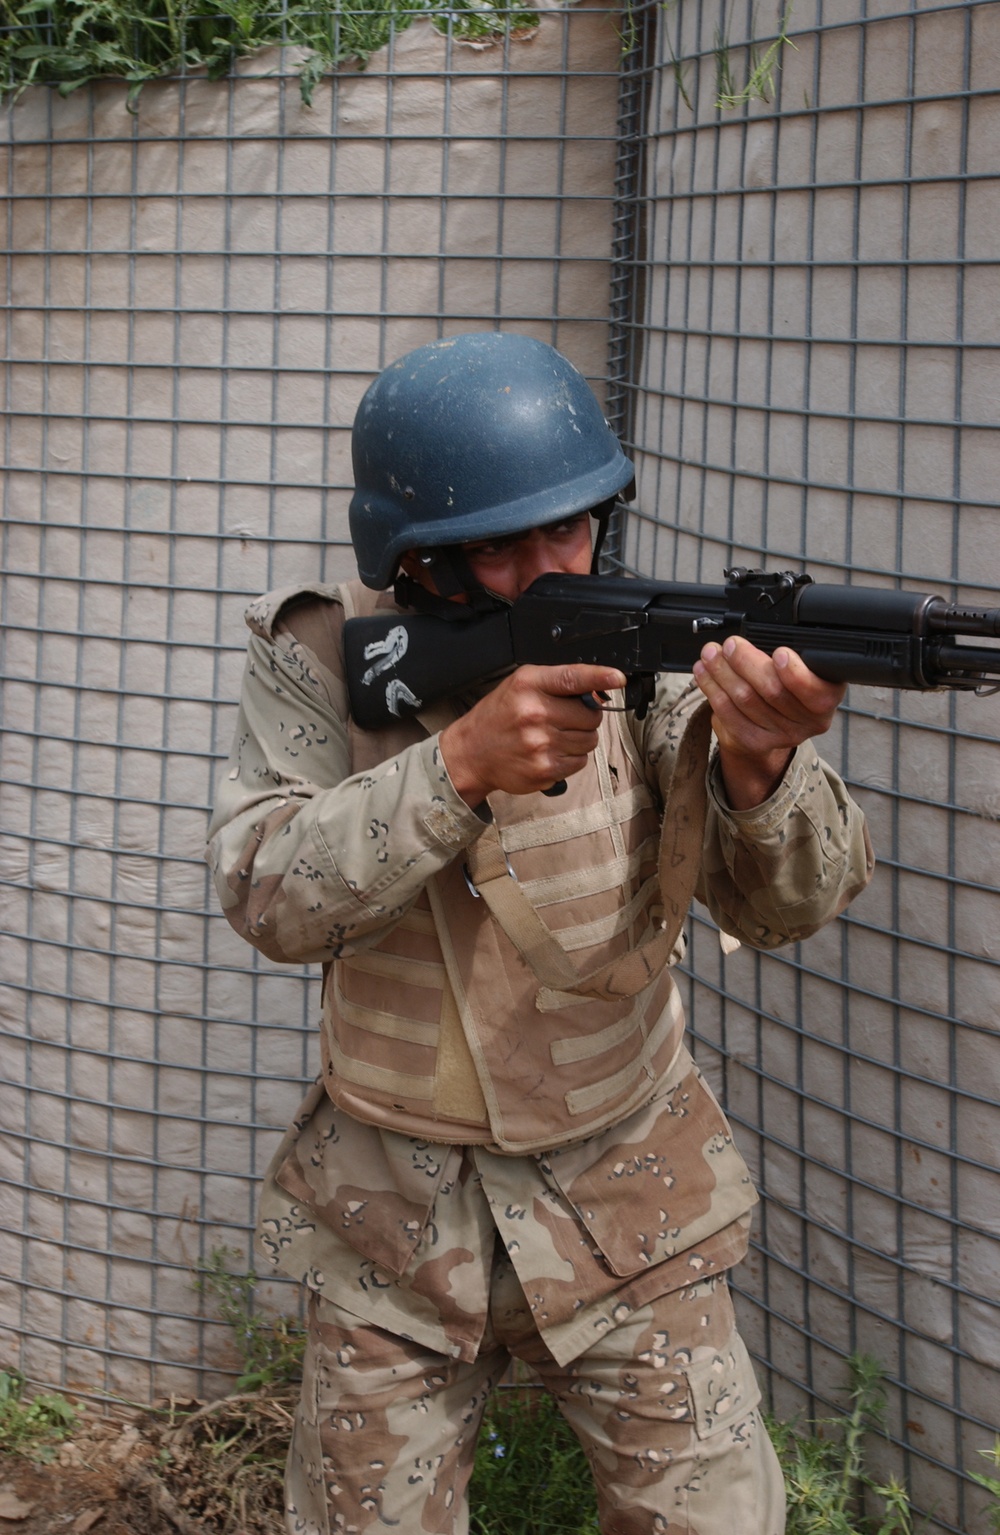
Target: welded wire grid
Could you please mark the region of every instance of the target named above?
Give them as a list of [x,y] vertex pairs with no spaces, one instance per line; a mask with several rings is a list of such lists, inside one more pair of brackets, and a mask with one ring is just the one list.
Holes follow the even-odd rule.
[[[996,547],[988,456],[995,424],[990,62],[996,6],[962,5],[879,17],[796,12],[774,103],[716,111],[719,72],[743,69],[747,15],[686,2],[661,14],[634,8],[630,20],[659,52],[629,54],[618,130],[612,120],[619,41],[593,13],[550,16],[534,41],[482,53],[409,31],[362,75],[341,74],[304,113],[294,80],[247,66],[237,81],[147,87],[132,121],[116,85],[68,98],[30,91],[8,118],[6,382],[0,869],[3,909],[2,1322],[7,1360],[37,1379],[144,1399],[167,1390],[211,1390],[226,1342],[192,1324],[191,1265],[222,1241],[245,1253],[257,1178],[313,1067],[315,995],[308,977],[259,964],[216,915],[200,861],[207,808],[238,692],[244,599],[271,585],[345,573],[349,422],[363,387],[385,361],[440,333],[503,323],[555,342],[599,384],[611,340],[610,410],[637,445],[641,492],[620,554],[642,572],[717,580],[728,561],[807,564],[817,577],[995,593]],[[948,1529],[976,1529],[980,1504],[950,1468],[973,1469],[997,1416],[996,1047],[995,705],[856,692],[832,746],[869,810],[882,864],[877,883],[842,923],[790,957],[722,962],[702,925],[693,931],[694,1019],[700,1057],[719,1082],[766,1192],[744,1288],[744,1319],[781,1409],[841,1406],[848,1349],[864,1346],[887,1367],[892,1441],[917,1499]]]
[[32,89],[6,115],[5,457],[0,795],[0,1031],[0,1361],[38,1381],[145,1402],[169,1391],[208,1394],[235,1357],[226,1328],[201,1325],[193,1269],[220,1246],[245,1270],[258,1178],[316,1068],[316,977],[259,962],[222,919],[202,861],[208,806],[231,738],[245,643],[244,604],[266,588],[348,574],[349,427],[362,390],[385,363],[439,334],[506,325],[555,343],[600,385],[606,368],[619,44],[614,18],[596,9],[544,16],[535,35],[473,49],[418,21],[359,72],[348,69],[319,85],[308,111],[291,67],[276,53],[242,66],[238,79],[147,84],[131,117],[122,84],[105,84],[64,98]]
[[[687,0],[681,5],[635,13],[647,128],[640,145],[645,239],[636,256],[633,352],[642,354],[630,406],[641,488],[620,556],[642,574],[717,582],[732,563],[807,570],[818,580],[937,591],[951,599],[998,604],[1000,554],[996,505],[998,198],[995,158],[1000,6],[971,4],[922,6],[795,5],[770,98],[718,109],[720,94],[736,95],[775,37],[773,12]],[[1000,1426],[1000,1110],[997,700],[855,689],[823,753],[843,769],[869,816],[880,865],[873,885],[833,928],[781,956],[722,958],[713,932],[696,921],[689,964],[696,1054],[721,1090],[764,1191],[749,1262],[737,1273],[742,1320],[780,1413],[818,1418],[845,1410],[851,1352],[872,1355],[887,1375],[889,1445],[870,1451],[877,1474],[899,1473],[933,1529],[985,1533],[987,1498],[969,1483]]]

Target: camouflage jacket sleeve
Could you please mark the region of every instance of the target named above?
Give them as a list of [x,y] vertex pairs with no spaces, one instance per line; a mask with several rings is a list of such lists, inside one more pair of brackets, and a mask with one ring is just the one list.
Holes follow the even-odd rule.
[[237,932],[274,961],[324,962],[371,946],[403,915],[429,879],[483,831],[484,821],[465,805],[451,784],[433,736],[418,740],[369,771],[351,774],[343,683],[287,628],[256,623],[250,641],[233,744],[218,790],[210,829],[208,856],[223,909]]
[[[708,767],[708,806],[702,870],[695,892],[723,931],[755,948],[768,949],[808,937],[844,909],[870,880],[874,862],[864,815],[851,798],[841,778],[818,755],[812,742],[798,747],[780,784],[768,800],[751,810],[737,812],[729,807],[716,759]],[[695,685],[674,677],[661,678],[655,701],[645,721],[636,727],[637,740],[662,796],[667,792],[677,744],[686,720],[703,699]]]

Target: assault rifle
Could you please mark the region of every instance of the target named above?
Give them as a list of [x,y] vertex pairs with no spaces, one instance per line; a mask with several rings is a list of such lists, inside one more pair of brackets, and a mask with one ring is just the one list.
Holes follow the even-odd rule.
[[457,603],[446,617],[428,613],[378,615],[348,620],[343,633],[352,715],[360,727],[373,730],[409,716],[438,700],[502,676],[521,664],[553,665],[580,662],[616,667],[628,677],[624,703],[642,719],[652,698],[657,672],[689,672],[706,642],[741,634],[766,654],[787,646],[824,680],[915,690],[943,688],[992,693],[1000,686],[1000,648],[956,643],[962,637],[1000,638],[1000,609],[951,606],[935,594],[814,583],[807,574],[739,568],[726,571],[726,585],[714,586],[617,577],[549,574],[539,577],[511,606],[480,615]]

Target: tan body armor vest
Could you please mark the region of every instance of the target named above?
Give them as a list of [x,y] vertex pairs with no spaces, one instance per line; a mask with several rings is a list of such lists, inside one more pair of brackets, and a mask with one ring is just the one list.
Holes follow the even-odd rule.
[[[682,1045],[683,1011],[669,968],[683,950],[680,934],[701,860],[708,717],[702,710],[685,732],[661,840],[661,814],[621,714],[605,714],[596,751],[559,797],[490,795],[491,827],[427,885],[418,900],[374,946],[327,966],[324,988],[324,1077],[331,1100],[358,1119],[437,1142],[486,1143],[511,1153],[547,1149],[593,1135],[620,1120],[652,1097]],[[350,729],[352,772],[371,770],[444,722],[424,717],[382,731]],[[390,601],[353,582],[341,589],[346,613],[372,611]]]

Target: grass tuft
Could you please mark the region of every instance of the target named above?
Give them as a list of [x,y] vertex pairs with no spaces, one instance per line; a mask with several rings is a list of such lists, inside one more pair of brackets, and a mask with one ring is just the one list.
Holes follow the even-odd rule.
[[2,1370],[0,1374],[0,1452],[20,1454],[37,1461],[49,1461],[54,1458],[58,1445],[74,1431],[79,1421],[78,1413],[61,1395],[54,1393],[40,1393],[26,1402],[23,1397],[26,1379],[17,1371]]
[[237,60],[276,44],[304,51],[297,67],[302,98],[308,106],[323,72],[349,61],[361,64],[418,16],[429,16],[438,29],[466,41],[487,40],[537,27],[538,15],[530,5],[513,0],[359,0],[347,7],[334,0],[145,0],[0,0],[0,94],[17,94],[29,84],[51,84],[64,95],[99,79],[116,78],[129,84],[128,103],[132,109],[144,84],[151,79],[204,70],[211,80],[227,75]]
[[220,1318],[231,1328],[242,1365],[242,1371],[236,1382],[236,1392],[243,1393],[283,1386],[300,1378],[306,1330],[295,1320],[285,1316],[259,1313],[254,1306],[254,1294],[258,1279],[253,1271],[233,1273],[233,1261],[241,1261],[241,1255],[226,1247],[216,1247],[199,1267],[194,1281],[195,1287],[202,1296],[213,1300]]
[[752,99],[770,103],[776,91],[775,73],[780,67],[781,54],[786,44],[795,49],[787,30],[791,15],[792,5],[790,0],[780,17],[779,34],[762,52],[755,40],[748,45],[748,73],[745,85],[739,88],[733,75],[728,34],[728,20],[722,27],[716,26],[714,32],[713,50],[716,63],[716,109],[731,110],[747,105]]

